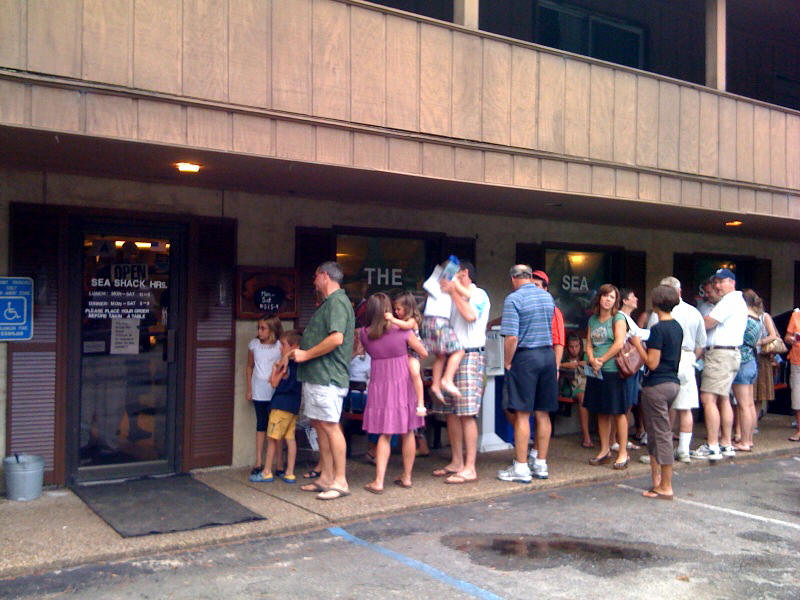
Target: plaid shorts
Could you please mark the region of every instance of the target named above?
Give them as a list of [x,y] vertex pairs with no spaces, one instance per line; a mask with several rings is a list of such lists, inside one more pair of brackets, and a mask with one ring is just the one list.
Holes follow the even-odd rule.
[[439,355],[448,355],[462,349],[448,319],[440,317],[424,317],[422,324],[421,331],[422,339],[427,351],[432,354]]
[[474,416],[479,412],[485,383],[485,357],[483,352],[473,351],[466,353],[454,378],[454,383],[463,396],[459,400],[445,394],[448,404],[443,404],[434,398],[432,412],[447,414],[454,414],[458,416]]

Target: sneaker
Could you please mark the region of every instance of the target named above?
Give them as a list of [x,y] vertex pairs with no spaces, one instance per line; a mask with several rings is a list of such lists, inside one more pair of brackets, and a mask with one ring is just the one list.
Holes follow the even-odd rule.
[[648,437],[646,432],[642,434],[641,439],[637,440],[639,444],[643,447],[647,445],[648,441]]
[[610,446],[610,450],[613,452],[618,452],[620,448],[619,443],[615,442]]
[[539,479],[547,479],[549,476],[547,463],[543,461],[535,461],[533,465],[532,472],[533,477]]
[[538,450],[531,448],[531,449],[528,456],[527,462],[530,469],[533,470],[533,466],[535,462],[538,457]]
[[530,469],[527,464],[522,463],[522,464],[514,462],[511,466],[504,470],[499,470],[497,473],[497,478],[502,481],[528,483],[532,482],[532,477]]
[[722,456],[729,457],[735,457],[736,453],[732,445],[721,445],[720,447]]
[[648,464],[649,465],[651,461],[650,458],[650,456],[645,454],[646,455],[642,455],[639,457],[639,461],[644,464]]
[[249,480],[251,482],[262,483],[271,482],[275,479],[271,473],[268,477],[264,477],[262,471],[254,475],[250,475]]
[[691,462],[691,458],[689,453],[682,452],[676,449],[675,454],[675,459],[679,461],[680,462],[686,463],[690,463]]
[[722,459],[722,454],[720,450],[712,450],[707,444],[703,444],[695,450],[690,452],[690,457],[697,459],[714,461],[718,461]]

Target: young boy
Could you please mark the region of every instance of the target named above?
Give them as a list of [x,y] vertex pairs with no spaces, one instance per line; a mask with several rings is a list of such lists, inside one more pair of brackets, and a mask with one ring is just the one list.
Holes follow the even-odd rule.
[[296,379],[297,364],[287,359],[288,355],[300,345],[301,335],[296,329],[282,335],[280,340],[283,358],[274,364],[270,381],[275,390],[272,399],[272,404],[267,427],[267,453],[264,470],[250,479],[255,482],[273,482],[273,475],[271,471],[272,459],[284,438],[287,445],[286,471],[275,471],[284,482],[291,484],[296,482],[294,471],[297,452],[297,445],[295,439],[295,427],[301,401],[301,383]]

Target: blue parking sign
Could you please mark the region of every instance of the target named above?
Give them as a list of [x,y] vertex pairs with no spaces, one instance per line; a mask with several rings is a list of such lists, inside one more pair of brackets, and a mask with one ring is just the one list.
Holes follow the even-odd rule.
[[33,336],[33,279],[26,277],[0,277],[0,341],[15,341],[30,340]]

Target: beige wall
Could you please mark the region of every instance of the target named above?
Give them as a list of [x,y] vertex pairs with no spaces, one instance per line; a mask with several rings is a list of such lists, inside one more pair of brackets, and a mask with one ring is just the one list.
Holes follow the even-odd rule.
[[[548,241],[576,242],[591,239],[592,243],[617,245],[624,239],[627,249],[647,252],[647,288],[653,287],[661,277],[671,273],[673,252],[704,252],[750,254],[772,260],[773,312],[780,312],[792,306],[793,261],[800,255],[800,243],[776,243],[740,237],[727,237],[644,229],[634,232],[626,228],[559,221],[549,221],[436,210],[423,211],[304,198],[274,196],[58,174],[46,174],[0,168],[0,214],[8,215],[9,202],[38,202],[199,214],[232,217],[238,220],[239,264],[259,264],[273,266],[294,266],[294,227],[299,226],[317,226],[346,225],[444,232],[453,236],[477,236],[477,259],[480,283],[491,295],[493,316],[499,316],[502,300],[507,291],[507,269],[514,262],[516,243]],[[255,427],[253,411],[244,400],[244,368],[247,342],[253,337],[253,322],[240,321],[236,327],[237,340],[234,427],[234,465],[251,464],[254,455],[253,434]],[[6,344],[0,344],[0,425],[0,443],[5,444],[6,365],[5,360]],[[0,220],[0,268],[7,272],[8,235],[7,217]]]
[[141,141],[149,141],[528,188],[561,191],[800,219],[800,114],[669,79],[486,34],[353,1],[335,0],[114,0],[16,0],[0,5],[0,67],[50,74],[50,82],[15,71],[0,72],[0,123]]

